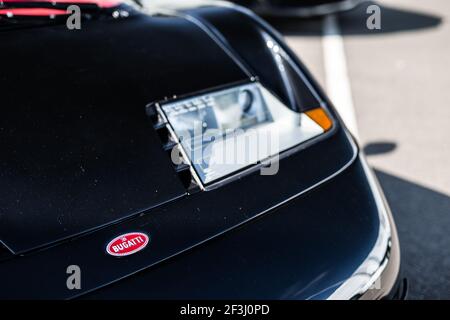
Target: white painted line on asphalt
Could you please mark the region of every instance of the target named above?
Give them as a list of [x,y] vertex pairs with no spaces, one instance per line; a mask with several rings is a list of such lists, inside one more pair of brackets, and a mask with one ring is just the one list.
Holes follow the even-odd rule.
[[326,87],[329,96],[344,122],[353,135],[358,139],[358,130],[353,102],[350,82],[348,74],[344,45],[336,15],[327,15],[323,21],[323,34],[322,41]]

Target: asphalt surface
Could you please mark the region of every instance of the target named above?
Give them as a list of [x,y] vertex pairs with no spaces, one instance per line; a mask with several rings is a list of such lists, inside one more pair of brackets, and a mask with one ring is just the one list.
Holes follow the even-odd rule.
[[[450,23],[450,0],[386,0],[364,3],[355,10],[337,15],[343,39],[347,66],[360,141],[366,152],[370,164],[374,168],[387,197],[396,220],[401,243],[403,275],[410,280],[410,299],[450,299]],[[310,69],[325,89],[326,73],[323,61],[323,20],[319,18],[305,20],[294,18],[269,18],[269,22],[284,34],[289,44]],[[366,26],[367,6],[375,3],[381,6],[381,31],[368,30]]]

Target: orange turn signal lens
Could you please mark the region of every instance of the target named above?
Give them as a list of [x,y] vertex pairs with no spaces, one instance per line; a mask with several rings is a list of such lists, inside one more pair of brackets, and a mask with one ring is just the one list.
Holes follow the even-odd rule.
[[330,130],[333,124],[331,120],[326,113],[322,108],[317,108],[304,112],[315,122],[326,132],[326,131]]

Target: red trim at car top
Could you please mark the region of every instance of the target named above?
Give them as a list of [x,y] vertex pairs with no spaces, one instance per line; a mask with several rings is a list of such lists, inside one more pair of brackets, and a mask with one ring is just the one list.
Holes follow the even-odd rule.
[[60,3],[75,4],[73,5],[80,4],[94,4],[101,8],[109,8],[114,7],[119,5],[122,1],[112,0],[0,0],[0,3],[31,3],[35,2],[39,3]]
[[48,16],[67,15],[68,13],[64,10],[53,9],[43,8],[14,8],[10,9],[0,9],[0,15],[13,16],[34,16],[43,17]]

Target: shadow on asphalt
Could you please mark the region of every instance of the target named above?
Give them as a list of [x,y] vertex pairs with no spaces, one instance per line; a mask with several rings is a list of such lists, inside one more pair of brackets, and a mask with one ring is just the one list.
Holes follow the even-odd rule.
[[[436,15],[422,12],[412,11],[392,7],[384,6],[378,2],[368,1],[363,3],[353,10],[339,14],[339,20],[342,35],[376,35],[399,32],[412,31],[437,27],[442,23],[442,18]],[[265,17],[265,19],[279,31],[286,36],[318,36],[322,35],[322,18],[318,18],[304,19],[292,17]],[[366,12],[367,6],[377,4],[381,9],[381,30],[369,30],[366,26],[366,21],[369,16]]]
[[394,216],[399,234],[402,256],[402,265],[403,275],[409,279],[410,285],[409,299],[450,299],[450,197],[444,194],[403,179],[394,176],[379,170],[374,170],[381,184]]
[[394,142],[385,141],[383,142],[378,142],[370,143],[364,146],[364,152],[367,156],[376,155],[387,153],[394,151],[398,145]]

